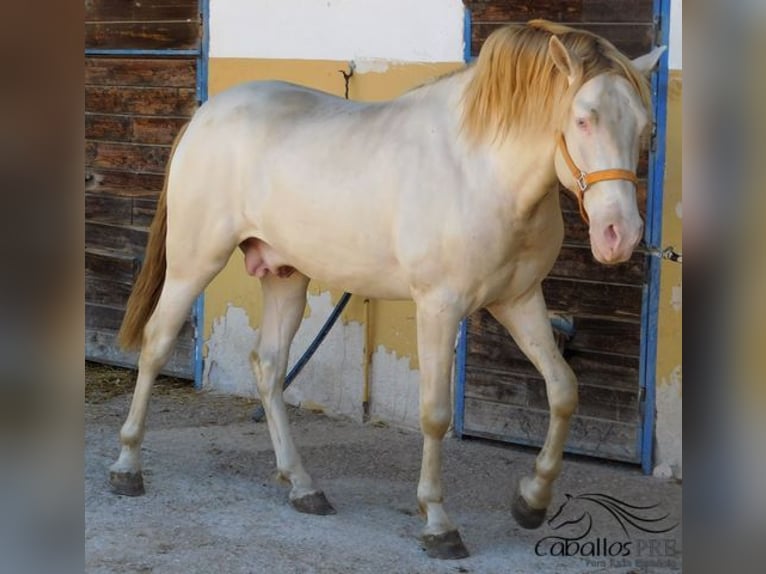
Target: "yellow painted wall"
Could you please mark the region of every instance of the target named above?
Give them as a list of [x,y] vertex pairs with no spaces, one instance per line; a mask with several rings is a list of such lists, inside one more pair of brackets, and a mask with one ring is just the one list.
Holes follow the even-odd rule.
[[[280,60],[223,58],[211,58],[209,65],[209,90],[211,96],[239,83],[252,80],[278,79],[308,86],[338,95],[344,96],[345,82],[340,70],[348,71],[348,63],[341,61],[311,60]],[[241,251],[236,251],[226,267],[205,291],[205,339],[210,337],[214,321],[225,315],[229,303],[247,312],[252,327],[257,329],[261,318],[261,302],[258,281],[245,274]],[[431,79],[462,67],[461,63],[437,63],[433,64],[375,64],[376,71],[358,70],[349,82],[349,98],[366,101],[389,99]],[[415,308],[411,302],[371,301],[369,311],[371,348],[376,349],[381,345],[398,357],[409,359],[411,369],[418,368],[415,329]],[[361,298],[354,296],[342,316],[343,321],[364,322],[364,304]],[[326,290],[323,286],[312,283],[310,292],[315,293]],[[334,303],[342,293],[332,291]]]
[[[654,472],[657,476],[682,478],[682,450],[681,437],[682,415],[682,265],[664,259],[661,264],[656,375],[656,388],[655,465]],[[663,210],[662,247],[673,246],[677,252],[682,252],[682,87],[682,71],[672,69],[669,77],[666,154]]]
[[[667,136],[662,235],[662,246],[674,246],[677,252],[682,252],[682,213],[681,209],[682,189],[682,72],[673,70],[670,75],[668,94]],[[681,265],[665,260],[661,267],[661,278],[659,320],[659,342],[657,366],[657,382],[669,378],[672,371],[681,365],[681,309],[680,290],[682,278]]]
[[[682,250],[681,239],[682,222],[681,201],[681,164],[682,160],[681,127],[683,80],[681,70],[671,70],[668,88],[668,117],[667,130],[664,198],[662,216],[662,243],[663,247],[672,245],[680,254]],[[661,381],[665,377],[669,377],[672,370],[681,365],[681,303],[679,290],[681,286],[681,264],[663,260],[661,269],[659,333],[660,344],[657,356],[657,380]]]

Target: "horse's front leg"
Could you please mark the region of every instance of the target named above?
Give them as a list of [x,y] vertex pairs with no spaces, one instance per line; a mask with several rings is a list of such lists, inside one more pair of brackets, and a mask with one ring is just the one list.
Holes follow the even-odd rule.
[[457,530],[448,517],[443,507],[443,494],[441,478],[442,454],[442,440],[451,422],[452,413],[450,391],[450,378],[455,338],[461,314],[446,297],[431,297],[426,300],[417,301],[417,326],[419,359],[421,379],[420,396],[420,419],[424,442],[421,472],[417,493],[420,509],[426,516],[427,522],[424,532],[423,541],[427,554],[433,558],[450,559],[465,558],[468,554]]
[[521,478],[512,506],[512,514],[520,526],[527,528],[537,528],[543,523],[546,510],[552,498],[552,485],[561,471],[564,444],[568,433],[569,420],[577,405],[577,383],[575,375],[562,356],[555,342],[541,287],[538,285],[522,297],[509,302],[496,304],[487,308],[499,322],[506,327],[521,349],[544,377],[550,410],[550,422],[545,442],[536,460],[534,476]]

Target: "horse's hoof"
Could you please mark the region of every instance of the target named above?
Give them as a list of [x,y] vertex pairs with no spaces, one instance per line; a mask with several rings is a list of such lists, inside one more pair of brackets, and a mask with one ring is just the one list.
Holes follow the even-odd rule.
[[462,540],[457,529],[440,534],[425,534],[422,539],[424,548],[428,556],[432,558],[446,560],[468,558],[469,553]]
[[317,515],[332,515],[337,513],[334,507],[330,504],[325,495],[322,491],[316,491],[300,497],[290,499],[290,503],[298,512]]
[[140,471],[136,473],[128,472],[122,472],[110,471],[110,483],[112,492],[119,495],[132,496],[139,496],[145,494],[145,492],[142,475]]
[[547,509],[537,509],[530,507],[517,488],[517,491],[511,506],[511,513],[518,525],[526,529],[536,529],[540,527],[544,521]]

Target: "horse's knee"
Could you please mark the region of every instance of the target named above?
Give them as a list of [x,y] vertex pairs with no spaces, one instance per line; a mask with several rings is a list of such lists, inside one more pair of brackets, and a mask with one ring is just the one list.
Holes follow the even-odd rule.
[[446,433],[451,422],[452,414],[449,405],[442,405],[428,402],[424,402],[421,408],[420,419],[422,431],[424,435],[435,438],[442,438]]
[[548,398],[551,414],[558,417],[569,418],[574,412],[578,403],[578,399],[577,380],[575,374],[567,364],[563,363],[561,370],[548,386]]
[[152,372],[158,371],[162,367],[169,357],[175,338],[164,334],[149,323],[144,331],[143,342],[138,362],[139,371]]

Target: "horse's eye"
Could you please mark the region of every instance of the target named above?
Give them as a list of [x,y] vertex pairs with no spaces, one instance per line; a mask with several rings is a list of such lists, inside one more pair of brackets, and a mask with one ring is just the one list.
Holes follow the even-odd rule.
[[582,129],[586,129],[588,127],[588,123],[587,119],[583,118],[577,118],[576,120],[576,124],[578,128]]

